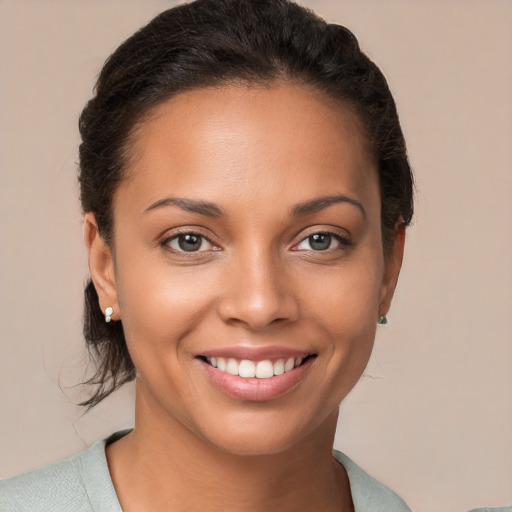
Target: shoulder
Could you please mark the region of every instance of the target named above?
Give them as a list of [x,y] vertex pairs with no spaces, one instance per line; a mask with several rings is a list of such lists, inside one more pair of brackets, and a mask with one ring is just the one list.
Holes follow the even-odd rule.
[[333,450],[333,455],[343,466],[348,474],[355,511],[356,512],[411,512],[409,507],[406,504],[398,495],[368,474],[346,455],[336,450]]
[[36,512],[45,510],[78,512],[94,510],[90,505],[86,489],[82,480],[82,469],[85,465],[84,460],[90,458],[87,451],[70,458],[5,480],[0,483],[0,509],[5,512],[24,511],[32,511]]
[[50,512],[80,512],[103,511],[116,512],[121,511],[110,476],[105,454],[105,446],[108,440],[99,441],[87,450],[69,458],[39,469],[35,470],[4,480],[0,482],[0,511],[5,512]]
[[509,505],[511,506],[487,508],[489,507],[471,509],[469,512],[512,512],[512,505]]

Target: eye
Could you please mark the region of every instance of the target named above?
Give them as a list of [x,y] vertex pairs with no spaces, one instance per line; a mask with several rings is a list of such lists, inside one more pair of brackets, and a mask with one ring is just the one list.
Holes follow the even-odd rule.
[[315,233],[305,238],[296,246],[297,250],[304,250],[325,251],[325,250],[338,248],[342,242],[341,241],[341,237],[337,235],[329,233]]
[[178,252],[201,252],[211,250],[214,248],[213,244],[200,234],[192,233],[181,233],[166,240],[164,244],[168,246],[172,249]]

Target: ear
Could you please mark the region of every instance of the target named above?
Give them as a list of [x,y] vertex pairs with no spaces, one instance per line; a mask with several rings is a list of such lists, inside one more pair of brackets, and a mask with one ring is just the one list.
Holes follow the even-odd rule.
[[91,277],[98,295],[100,307],[103,313],[108,306],[113,308],[112,320],[118,320],[120,317],[120,310],[117,295],[114,267],[114,261],[109,247],[100,235],[95,217],[92,212],[87,212],[84,217],[84,239],[88,252],[88,261]]
[[378,315],[379,317],[387,314],[390,308],[392,300],[397,283],[402,264],[404,251],[405,237],[405,224],[400,217],[395,226],[395,230],[393,244],[388,253],[385,259],[385,266],[383,280],[381,286],[379,300],[379,308]]

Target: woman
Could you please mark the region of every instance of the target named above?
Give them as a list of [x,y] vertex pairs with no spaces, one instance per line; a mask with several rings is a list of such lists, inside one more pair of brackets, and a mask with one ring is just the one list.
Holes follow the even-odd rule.
[[1,510],[312,510],[333,511],[410,510],[398,496],[370,477],[345,455],[332,451],[339,405],[361,376],[371,353],[377,323],[385,323],[401,266],[406,226],[412,218],[412,177],[393,99],[379,69],[361,52],[354,36],[346,28],[327,24],[312,13],[287,0],[201,0],[166,11],[122,44],[104,65],[94,96],[81,114],[80,180],[85,236],[92,280],[86,288],[85,336],[98,365],[93,396],[83,404],[91,408],[124,383],[136,378],[136,418],[134,430],[121,432],[70,459],[4,482]]

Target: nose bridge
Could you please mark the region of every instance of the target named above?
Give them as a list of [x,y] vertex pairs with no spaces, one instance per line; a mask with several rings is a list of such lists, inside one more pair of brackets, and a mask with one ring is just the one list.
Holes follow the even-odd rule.
[[246,250],[240,250],[231,260],[227,271],[229,284],[226,288],[220,304],[220,314],[225,321],[238,322],[245,324],[252,329],[261,329],[277,321],[289,321],[295,319],[298,313],[298,305],[291,288],[290,283],[287,279],[283,261],[271,248],[249,246]]

